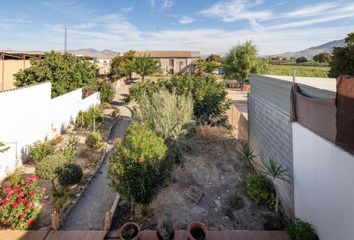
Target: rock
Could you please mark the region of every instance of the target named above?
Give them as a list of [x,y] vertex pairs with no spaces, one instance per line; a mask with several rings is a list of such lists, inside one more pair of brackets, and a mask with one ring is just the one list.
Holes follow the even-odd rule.
[[219,208],[223,205],[222,204],[220,200],[215,200],[213,201],[215,205]]

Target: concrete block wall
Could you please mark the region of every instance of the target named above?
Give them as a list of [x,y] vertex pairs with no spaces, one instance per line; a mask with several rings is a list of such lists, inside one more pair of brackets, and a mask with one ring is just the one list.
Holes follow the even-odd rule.
[[[290,119],[290,117],[279,110],[274,106],[262,99],[251,93],[249,94],[248,105],[249,139],[250,143],[254,149],[257,156],[257,162],[260,168],[261,161],[267,161],[271,158],[288,168],[288,173],[291,179],[293,178],[293,162],[292,139],[292,129]],[[292,181],[289,183],[282,181],[277,181],[276,183],[282,204],[286,213],[290,216],[294,216],[294,194]]]

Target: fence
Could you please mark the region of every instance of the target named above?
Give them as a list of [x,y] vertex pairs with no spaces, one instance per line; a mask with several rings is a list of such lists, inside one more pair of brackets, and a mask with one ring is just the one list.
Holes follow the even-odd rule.
[[51,99],[51,83],[47,82],[22,88],[0,92],[0,141],[4,142],[10,148],[7,152],[0,154],[0,180],[15,168],[16,163],[21,164],[21,160],[26,152],[27,147],[37,141],[46,139],[46,137],[51,138],[59,133],[74,121],[79,111],[87,110],[89,107],[100,103],[99,93],[95,93],[86,98],[82,99],[82,88]]

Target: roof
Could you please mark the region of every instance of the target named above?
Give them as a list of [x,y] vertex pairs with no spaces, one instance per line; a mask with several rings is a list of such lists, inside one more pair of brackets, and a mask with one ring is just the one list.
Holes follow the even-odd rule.
[[[322,78],[304,77],[295,77],[295,82],[300,84],[305,85],[316,88],[322,90],[324,90],[332,92],[336,92],[336,79],[334,78]],[[265,76],[285,81],[291,82],[293,81],[293,77],[291,76],[287,76],[269,75],[263,75]]]
[[135,56],[140,57],[145,56],[149,56],[155,58],[200,58],[200,52],[198,51],[136,51],[135,54]]
[[4,55],[5,59],[19,59],[37,57],[42,57],[44,56],[44,52],[40,51],[23,51],[5,50],[0,50],[0,56]]

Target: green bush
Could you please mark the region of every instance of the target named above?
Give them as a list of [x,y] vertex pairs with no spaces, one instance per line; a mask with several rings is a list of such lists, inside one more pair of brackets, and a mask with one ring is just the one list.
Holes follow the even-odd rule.
[[59,184],[65,187],[69,186],[74,185],[80,182],[83,176],[83,173],[81,167],[77,164],[69,164],[68,166],[67,164],[61,172],[58,179],[59,180]]
[[108,175],[110,186],[120,193],[124,200],[131,203],[146,204],[150,203],[157,193],[162,185],[163,180],[160,171],[161,166],[166,162],[165,156],[167,149],[163,139],[158,136],[144,124],[140,124],[135,122],[129,128],[123,141],[117,143],[113,159],[109,162]]
[[55,149],[54,148],[53,144],[49,141],[46,141],[42,142],[38,141],[29,147],[29,157],[37,163],[41,162],[45,157],[53,153]]
[[114,89],[111,83],[104,81],[103,81],[99,83],[97,89],[100,93],[100,97],[101,103],[108,103],[112,101],[114,97],[114,93],[115,93]]
[[296,219],[293,223],[288,225],[287,230],[288,233],[290,237],[290,240],[317,240],[319,239],[314,230],[310,224],[299,219]]
[[75,137],[71,137],[67,143],[66,143],[64,148],[60,150],[67,159],[71,162],[73,162],[75,159],[75,154],[78,147],[78,139]]
[[254,200],[257,205],[262,205],[266,206],[271,209],[274,209],[275,201],[275,194],[271,184],[269,180],[263,175],[259,173],[252,173],[247,179],[247,195],[253,200]]
[[57,151],[59,152],[56,152],[51,155],[46,156],[42,161],[38,163],[35,170],[36,174],[37,175],[41,178],[47,180],[51,180],[54,191],[56,190],[55,187],[54,181],[59,175],[66,165],[70,164],[72,160],[67,158],[63,153],[62,151]]
[[155,82],[140,83],[134,86],[130,90],[130,99],[133,99],[139,102],[143,96],[147,96],[151,97],[153,93],[165,88],[171,93],[174,93],[179,96],[191,96],[193,100],[193,112],[196,120],[202,124],[209,124],[222,123],[226,121],[226,112],[231,103],[230,99],[227,96],[227,92],[224,84],[220,82],[217,82],[216,78],[212,76],[201,77],[193,75],[182,75],[180,76],[175,76],[167,80],[162,80]]
[[52,96],[55,97],[77,89],[83,87],[95,84],[97,71],[95,65],[84,59],[68,53],[63,54],[52,51],[45,54],[45,57],[41,59],[33,58],[30,60],[31,66],[15,74],[16,83],[14,84],[18,87],[26,86],[37,83],[49,81],[52,83]]
[[94,149],[98,149],[102,147],[103,145],[103,140],[99,132],[91,132],[86,138],[85,143],[89,148]]
[[95,106],[90,108],[85,112],[79,112],[76,118],[76,125],[79,127],[87,129],[92,129],[96,128],[96,125],[101,123],[104,119],[104,115],[103,117],[101,106]]

